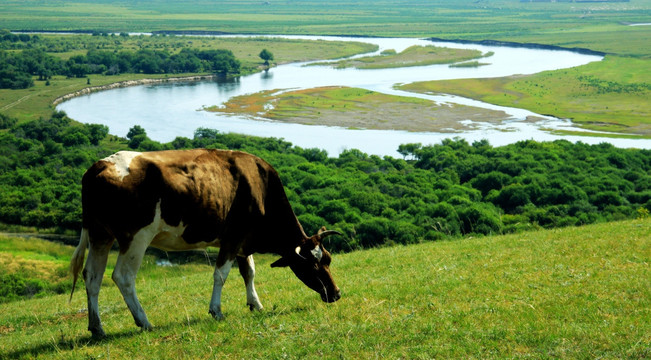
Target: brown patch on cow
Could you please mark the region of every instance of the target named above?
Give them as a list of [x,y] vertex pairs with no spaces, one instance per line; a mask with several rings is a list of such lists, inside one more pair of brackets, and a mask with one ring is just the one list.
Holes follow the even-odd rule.
[[[272,167],[261,159],[242,152],[207,149],[149,152],[133,158],[129,165],[129,173],[122,178],[115,169],[115,165],[106,161],[98,161],[87,171],[82,182],[83,222],[93,240],[107,242],[114,238],[118,240],[121,251],[126,251],[134,234],[153,221],[157,204],[160,200],[161,217],[169,226],[186,226],[181,238],[190,246],[202,243],[210,243],[218,239],[223,243],[243,245],[246,253],[259,252],[286,252],[285,247],[298,246],[306,238],[287,200],[278,175]],[[273,246],[266,245],[270,233],[274,237]],[[277,241],[288,242],[281,250],[276,249],[279,245]],[[268,217],[268,209],[274,209]]]

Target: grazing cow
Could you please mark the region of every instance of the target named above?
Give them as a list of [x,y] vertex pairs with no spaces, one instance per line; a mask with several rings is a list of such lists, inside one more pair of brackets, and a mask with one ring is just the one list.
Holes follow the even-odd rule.
[[82,180],[83,226],[79,244],[70,263],[74,279],[71,297],[88,248],[88,257],[83,272],[87,292],[89,329],[94,336],[104,336],[98,309],[98,296],[110,248],[116,239],[119,245],[119,255],[112,276],[134,318],[136,325],[147,330],[152,328],[136,296],[135,279],[147,246],[151,246],[168,251],[204,248],[211,246],[220,248],[214,273],[214,286],[208,312],[217,319],[223,318],[221,307],[221,294],[224,283],[235,260],[244,279],[247,293],[247,304],[252,311],[263,308],[254,287],[254,271],[253,253],[274,253],[281,256],[271,267],[288,267],[309,287],[320,294],[323,301],[334,302],[340,298],[340,292],[329,271],[331,256],[322,246],[323,237],[340,233],[322,228],[318,234],[308,237],[293,212],[278,174],[269,164],[257,157],[242,152],[200,149],[179,151],[164,151],[143,153],[122,151],[97,162],[88,169]]

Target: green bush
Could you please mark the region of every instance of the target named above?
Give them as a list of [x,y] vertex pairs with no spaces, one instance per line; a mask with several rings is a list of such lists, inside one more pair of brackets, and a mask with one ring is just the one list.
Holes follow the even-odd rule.
[[486,140],[471,144],[459,139],[447,140],[438,145],[401,147],[407,160],[369,155],[352,148],[331,159],[323,150],[298,148],[283,140],[221,133],[214,129],[198,128],[192,139],[179,137],[164,145],[148,138],[142,126],[134,126],[125,139],[108,136],[105,126],[73,123],[64,113],[56,112],[50,118],[21,123],[0,118],[10,128],[0,133],[0,168],[0,223],[53,228],[59,231],[79,230],[81,220],[80,183],[83,172],[95,161],[117,151],[131,148],[143,151],[200,147],[238,149],[261,156],[275,167],[280,175],[293,208],[309,235],[323,226],[344,231],[345,236],[330,239],[336,248],[342,250],[399,243],[404,244],[476,234],[482,235],[636,218],[640,208],[651,209],[651,150],[619,149],[606,145],[573,144],[566,141],[545,142],[526,141],[494,148]]
[[0,303],[11,301],[21,298],[31,298],[43,292],[48,287],[42,280],[34,279],[27,279],[18,274],[0,274]]

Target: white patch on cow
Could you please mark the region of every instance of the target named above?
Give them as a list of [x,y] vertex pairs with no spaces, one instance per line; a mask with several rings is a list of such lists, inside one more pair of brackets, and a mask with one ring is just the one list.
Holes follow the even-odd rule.
[[135,287],[135,278],[147,248],[159,231],[161,223],[160,199],[157,204],[155,216],[152,223],[142,228],[134,235],[129,247],[125,251],[121,251],[118,256],[112,278],[118,287],[128,307],[132,314],[137,325],[147,330],[152,328],[142,307],[137,297]]
[[209,307],[209,311],[216,319],[220,320],[224,318],[221,308],[221,296],[223,287],[233,264],[234,260],[228,260],[221,266],[216,266],[214,273],[214,284],[213,291]]
[[315,259],[316,258],[320,262],[323,255],[321,248],[318,244],[311,252]]
[[150,245],[161,250],[168,251],[181,251],[199,249],[204,249],[210,246],[219,248],[220,244],[219,238],[209,242],[199,242],[190,244],[185,241],[182,236],[187,226],[182,220],[178,225],[173,226],[165,222],[165,221],[161,216],[161,203],[160,199],[156,207],[154,221],[150,226],[154,229],[155,233]]
[[130,173],[129,167],[131,162],[135,157],[142,155],[143,154],[139,152],[127,151],[120,151],[107,157],[101,160],[108,162],[113,163],[116,171],[121,181],[127,175]]
[[[173,251],[188,250],[189,245],[182,239],[182,235],[187,226],[182,221],[176,226],[168,225],[162,218],[158,226],[158,232],[152,241],[151,245],[159,249],[167,251]],[[160,204],[156,210],[156,217],[160,216]]]
[[260,301],[254,286],[255,268],[254,260],[252,255],[246,256],[246,264],[240,261],[237,265],[240,265],[240,271],[245,281],[246,290],[247,294],[247,304],[250,308],[250,310],[261,310],[263,307]]

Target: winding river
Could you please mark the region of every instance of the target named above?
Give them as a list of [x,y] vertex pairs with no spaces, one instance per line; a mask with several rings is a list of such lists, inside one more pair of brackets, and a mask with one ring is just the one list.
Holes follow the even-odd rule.
[[[430,45],[476,49],[484,53],[493,52],[494,56],[481,60],[491,64],[475,68],[451,68],[447,65],[437,65],[375,70],[337,69],[327,66],[304,66],[305,62],[277,66],[266,72],[241,77],[227,81],[179,82],[128,87],[99,92],[74,98],[58,105],[56,109],[65,111],[70,117],[82,122],[108,125],[111,134],[125,136],[129,129],[137,124],[145,128],[149,137],[157,141],[168,142],[179,136],[192,137],[197,127],[207,127],[221,131],[284,139],[304,148],[322,148],[333,156],[346,149],[355,148],[370,154],[398,156],[397,149],[400,144],[409,143],[433,144],[450,137],[460,137],[470,142],[487,138],[494,147],[530,138],[541,141],[560,139],[590,143],[609,142],[619,147],[651,148],[651,140],[638,140],[582,136],[563,136],[551,134],[548,129],[575,129],[569,121],[532,113],[526,110],[498,106],[459,97],[416,94],[395,90],[394,84],[428,80],[497,77],[573,67],[600,60],[601,56],[581,54],[569,51],[533,49],[470,44],[440,43],[422,39],[400,38],[365,38],[313,36],[284,36],[290,38],[370,42],[379,45],[378,53],[384,50],[393,49],[399,52],[412,45]],[[386,130],[356,130],[337,127],[292,124],[203,111],[203,107],[221,104],[235,96],[273,89],[302,89],[323,86],[350,86],[391,94],[424,98],[440,103],[455,103],[500,110],[507,114],[500,124],[474,123],[472,118],[466,121],[474,127],[469,131],[441,133]],[[537,122],[526,121],[536,116]]]

